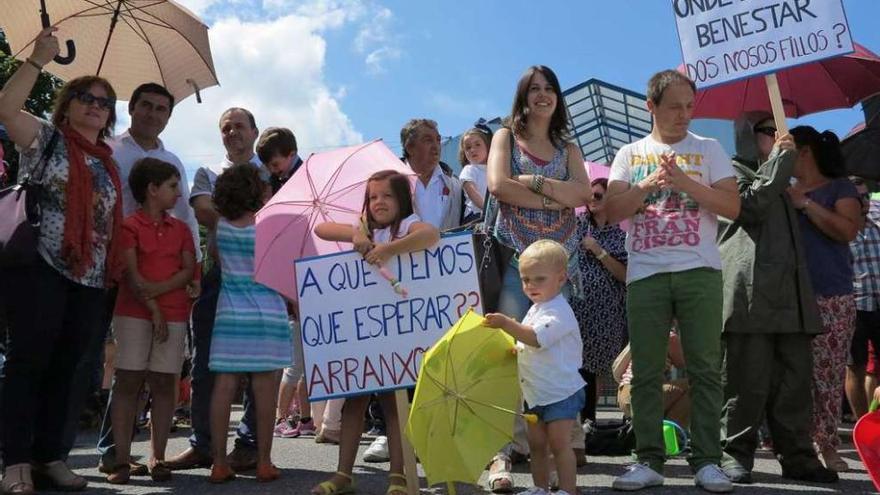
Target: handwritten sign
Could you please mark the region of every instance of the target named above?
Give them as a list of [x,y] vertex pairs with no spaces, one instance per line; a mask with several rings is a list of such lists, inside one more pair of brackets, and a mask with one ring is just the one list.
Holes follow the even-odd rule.
[[395,293],[386,279],[358,253],[352,251],[296,261],[297,286],[307,386],[310,400],[320,400],[415,386],[422,355],[471,307],[481,314],[482,308],[477,271],[478,266],[470,233],[443,236],[437,246],[392,258],[386,265],[409,292],[405,298]]
[[852,40],[841,0],[672,0],[684,60],[688,75],[700,89],[760,74],[775,72],[785,68],[853,52]]

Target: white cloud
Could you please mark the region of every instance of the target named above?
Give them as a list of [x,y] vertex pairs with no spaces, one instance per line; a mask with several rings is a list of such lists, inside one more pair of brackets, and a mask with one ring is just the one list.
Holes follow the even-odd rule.
[[218,130],[218,119],[224,109],[234,106],[244,107],[252,111],[259,127],[284,126],[293,129],[302,152],[361,142],[363,138],[341,107],[340,101],[345,94],[344,88],[331,89],[324,77],[326,48],[325,31],[341,27],[351,20],[345,9],[328,7],[258,22],[249,22],[229,17],[219,20],[212,25],[209,33],[215,67],[222,86],[202,90],[203,104],[197,104],[195,98],[189,97],[176,108],[168,127],[162,136],[168,148],[177,153],[188,166],[191,181],[195,166],[220,163],[225,153]]
[[393,27],[394,17],[392,11],[383,7],[374,12],[362,26],[354,40],[354,49],[358,54],[366,55],[364,60],[368,73],[375,75],[385,73],[387,62],[399,59],[402,54],[399,44],[398,37],[393,34]]
[[375,75],[385,73],[386,69],[385,63],[389,60],[395,60],[401,57],[401,53],[399,49],[392,47],[382,47],[369,53],[365,59],[368,73]]

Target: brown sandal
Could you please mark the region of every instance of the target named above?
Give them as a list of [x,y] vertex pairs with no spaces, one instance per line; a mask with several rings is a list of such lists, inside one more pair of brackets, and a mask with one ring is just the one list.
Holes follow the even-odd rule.
[[111,472],[107,475],[106,479],[108,483],[121,485],[129,483],[130,477],[130,464],[119,464],[112,468]]
[[35,493],[33,480],[31,474],[31,466],[28,462],[14,465],[7,466],[2,481],[2,493],[12,495],[32,495]]
[[172,472],[164,460],[149,460],[147,467],[149,474],[154,482],[165,482],[171,480],[172,476]]

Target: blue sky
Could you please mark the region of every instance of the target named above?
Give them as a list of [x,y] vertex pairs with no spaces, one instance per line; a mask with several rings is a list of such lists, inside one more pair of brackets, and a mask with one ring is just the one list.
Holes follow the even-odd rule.
[[[189,99],[178,108],[164,138],[192,169],[202,162],[219,162],[223,153],[215,123],[221,109],[235,104],[254,109],[259,126],[281,125],[291,127],[298,136],[302,154],[379,137],[398,153],[399,128],[410,117],[426,117],[438,120],[442,136],[458,135],[478,118],[499,116],[508,113],[517,78],[529,64],[545,64],[555,70],[564,89],[593,77],[643,93],[646,80],[657,70],[676,67],[682,61],[670,2],[664,0],[570,1],[479,0],[467,1],[346,0],[342,1],[242,0],[178,0],[201,15],[211,28],[212,49],[222,87],[203,91],[203,106]],[[873,0],[844,0],[853,39],[880,54],[880,2]],[[859,108],[812,115],[798,121],[843,134],[863,119]]]

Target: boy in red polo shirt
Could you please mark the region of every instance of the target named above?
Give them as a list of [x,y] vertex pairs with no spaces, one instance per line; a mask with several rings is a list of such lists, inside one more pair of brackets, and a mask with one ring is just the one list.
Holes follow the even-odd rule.
[[175,166],[154,158],[144,158],[135,163],[129,175],[130,190],[141,208],[124,220],[122,237],[126,275],[124,282],[120,285],[114,313],[113,326],[117,344],[115,380],[111,413],[116,451],[116,465],[107,478],[110,483],[122,484],[128,482],[131,436],[138,400],[138,393],[145,380],[152,394],[151,435],[152,455],[147,464],[153,481],[166,481],[172,473],[164,463],[164,455],[174,408],[175,387],[184,358],[186,327],[190,311],[190,300],[186,288],[195,275],[195,249],[188,226],[167,213],[176,203],[181,194],[179,188],[180,175]]

